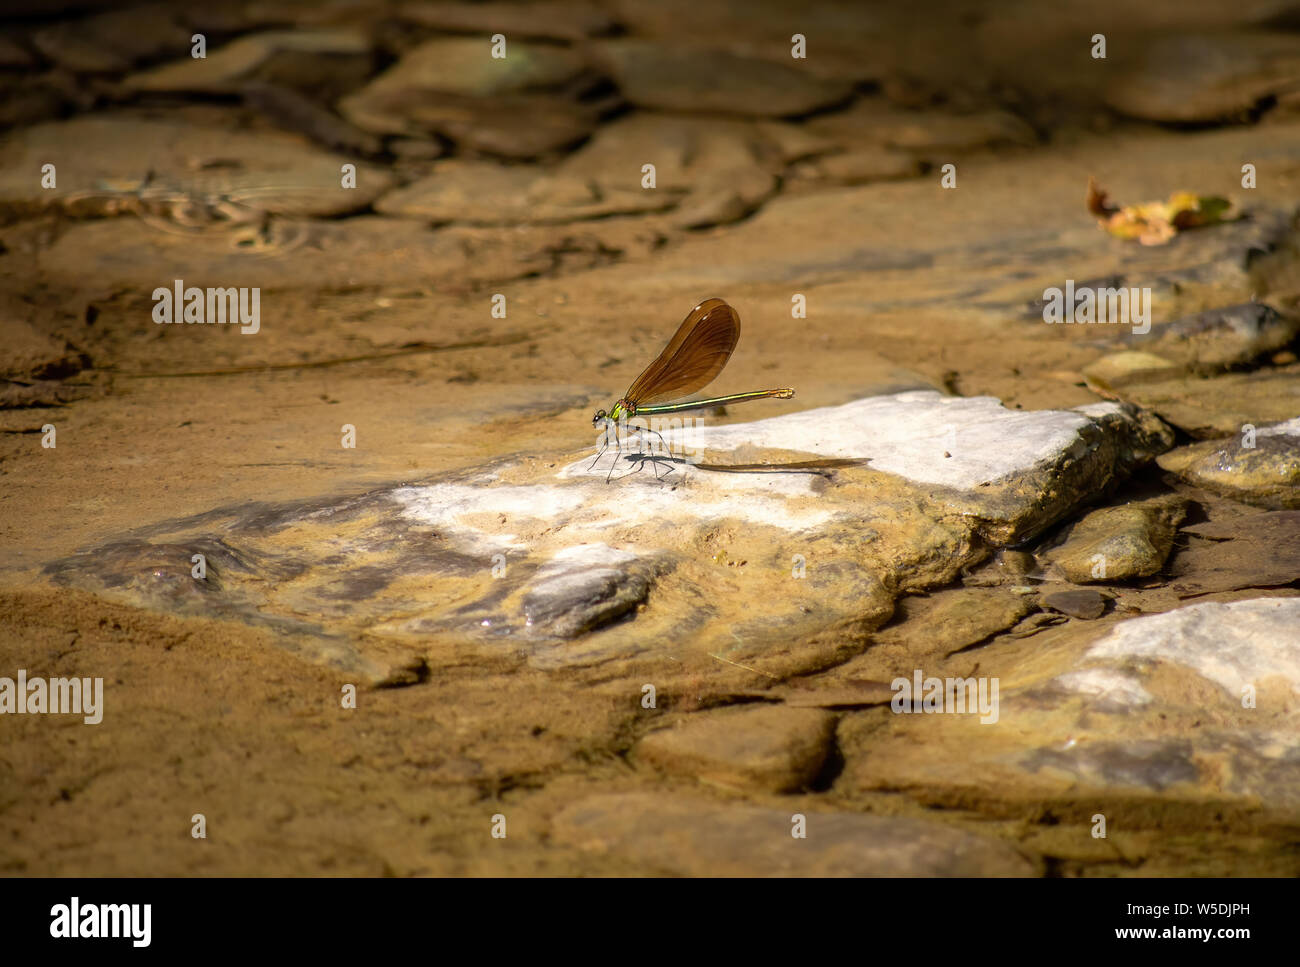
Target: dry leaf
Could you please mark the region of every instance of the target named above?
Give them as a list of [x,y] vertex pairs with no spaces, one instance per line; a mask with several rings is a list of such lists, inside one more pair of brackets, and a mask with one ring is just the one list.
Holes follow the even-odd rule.
[[1152,202],[1120,207],[1109,201],[1107,195],[1090,176],[1086,200],[1088,210],[1099,219],[1100,226],[1118,238],[1136,239],[1143,245],[1165,244],[1181,230],[1219,223],[1227,220],[1233,204],[1227,199],[1216,196],[1199,196],[1191,192],[1182,191],[1173,193],[1167,202]]

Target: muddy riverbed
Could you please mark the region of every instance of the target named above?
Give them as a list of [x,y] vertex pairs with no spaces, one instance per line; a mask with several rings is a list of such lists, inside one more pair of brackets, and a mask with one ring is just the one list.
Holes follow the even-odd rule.
[[[1277,3],[1096,5],[1073,13],[1036,3],[895,5],[545,0],[535,3],[218,3],[18,5],[0,34],[0,871],[10,875],[303,875],[826,874],[1063,876],[1300,874],[1300,251],[1300,32]],[[796,395],[699,412],[665,431],[672,456],[599,451],[591,413],[615,403],[695,305],[715,296],[735,307],[743,336],[710,395],[791,386]],[[1168,201],[1178,191],[1229,206],[1205,225],[1144,209],[1165,237],[1120,238],[1086,202],[1090,177],[1120,206]],[[103,680],[98,717],[39,708],[23,681]],[[1123,320],[1051,319],[1052,289],[1126,294]]]

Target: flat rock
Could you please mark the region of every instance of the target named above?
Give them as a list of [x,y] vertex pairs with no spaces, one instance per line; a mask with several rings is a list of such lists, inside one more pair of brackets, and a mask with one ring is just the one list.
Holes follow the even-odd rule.
[[818,709],[771,706],[743,706],[739,708],[697,713],[681,718],[670,727],[650,733],[639,741],[633,753],[636,761],[647,763],[662,771],[722,785],[774,793],[794,792],[807,787],[816,778],[827,756],[834,730],[834,716]]
[[1300,648],[1295,631],[1300,627],[1300,598],[1263,598],[1223,603],[1209,602],[1123,622],[1089,649],[1084,658],[1088,660],[1157,660],[1180,664],[1222,687],[1232,700],[1240,699],[1244,685],[1258,686],[1271,676],[1283,678],[1294,692],[1300,695]]
[[1108,103],[1119,112],[1148,120],[1180,123],[1213,122],[1244,119],[1270,96],[1293,89],[1300,78],[1300,43],[1293,36],[1278,33],[1221,31],[1211,34],[1186,33],[1157,36],[1146,40],[1127,64],[1117,65],[1116,77],[1106,94]]
[[1084,371],[1089,384],[1102,395],[1135,403],[1197,439],[1219,438],[1240,433],[1245,425],[1263,426],[1293,419],[1300,408],[1300,367],[1294,365],[1203,377],[1184,372],[1177,365],[1165,371],[1166,375],[1153,368],[1138,374],[1126,363],[1123,379],[1114,379],[1110,372],[1103,380],[1092,366]]
[[1249,504],[1276,509],[1300,508],[1300,417],[1289,421],[1242,432],[1228,439],[1214,440],[1178,448],[1160,456],[1157,461],[1161,467],[1196,485]]
[[847,98],[851,92],[850,84],[821,79],[775,61],[750,58],[718,50],[702,50],[631,39],[600,42],[596,49],[597,55],[628,100],[639,107],[678,112],[711,112],[758,117],[786,117],[809,113]]
[[1064,542],[1047,553],[1046,559],[1068,581],[1078,584],[1121,581],[1158,574],[1171,550],[1178,525],[1183,520],[1187,502],[1185,498],[1173,495],[1094,510],[1071,526]]
[[1253,361],[1264,355],[1284,348],[1300,331],[1300,320],[1261,302],[1249,302],[1210,310],[1152,327],[1149,332],[1141,335],[1130,333],[1125,336],[1125,342],[1142,351],[1200,371],[1210,371]]
[[[128,117],[81,117],[20,129],[0,147],[0,214],[20,216],[56,209],[92,217],[132,212],[183,228],[195,227],[196,218],[202,224],[235,221],[258,222],[262,213],[309,216],[339,215],[365,208],[391,184],[391,176],[382,170],[359,166],[356,189],[343,189],[341,166],[351,160],[315,148],[296,136],[274,132],[243,132],[179,122],[144,120]],[[43,189],[38,174],[45,163],[56,165],[57,188]]]
[[806,812],[806,838],[793,838],[793,813],[750,806],[730,806],[706,800],[656,794],[611,794],[585,799],[562,810],[551,822],[555,841],[594,852],[622,857],[649,873],[718,876],[745,875],[852,876],[1031,876],[1033,866],[1008,844],[942,825],[912,818]]
[[488,38],[434,38],[406,52],[399,61],[360,90],[343,98],[338,105],[341,114],[360,128],[381,134],[414,135],[435,131],[478,151],[515,157],[531,157],[562,148],[586,137],[595,126],[603,105],[577,101],[577,96],[590,86],[585,61],[571,50],[549,45],[509,42],[506,58],[493,58]]
[[[521,655],[540,669],[649,661],[657,670],[712,668],[752,684],[823,669],[851,657],[893,610],[891,587],[948,583],[990,543],[1044,530],[1092,492],[1166,448],[1161,432],[1113,403],[1072,411],[1018,412],[992,401],[907,392],[729,426],[661,428],[675,458],[609,451],[548,470],[531,460],[504,458],[490,465],[340,501],[312,501],[250,511],[232,509],[150,528],[136,563],[147,571],[152,542],[175,546],[217,535],[245,559],[268,569],[295,562],[292,583],[233,570],[219,591],[193,599],[217,614],[258,622],[292,619],[305,635],[321,621],[354,638],[386,640],[423,654],[431,642],[451,643],[463,658]],[[96,571],[93,552],[75,564],[51,563],[54,578],[92,589],[139,587],[132,555],[114,554]],[[319,542],[318,527],[326,517],[331,533],[344,524],[347,536]],[[760,612],[745,604],[756,595],[766,602]]]
[[[1300,743],[1296,739],[1296,694],[1300,689],[1300,655],[1295,646],[1300,597],[1269,597],[1199,604],[1123,621],[1083,639],[1093,626],[1069,624],[1046,633],[1035,657],[985,655],[978,673],[1001,680],[998,721],[984,725],[977,715],[877,713],[843,720],[837,734],[845,765],[836,790],[907,789],[925,801],[999,804],[1052,801],[1083,823],[1099,799],[1113,804],[1104,811],[1111,822],[1122,816],[1126,829],[1166,830],[1178,813],[1164,815],[1160,804],[1207,798],[1289,815],[1300,801]],[[1126,797],[1147,803],[1142,810],[1117,803]]]
[[125,78],[122,84],[128,89],[138,91],[222,94],[235,92],[243,84],[256,81],[273,81],[328,97],[331,92],[345,90],[362,81],[371,68],[372,42],[363,32],[347,29],[310,30],[302,29],[249,34],[208,51],[205,58],[189,57],[187,46],[177,50],[178,60]]
[[[550,169],[481,160],[448,159],[434,166],[429,176],[388,194],[375,205],[382,213],[444,221],[468,221],[487,224],[558,223],[620,215],[674,210],[672,221],[686,229],[733,220],[748,214],[776,190],[773,142],[752,124],[736,122],[632,116],[603,124],[588,143]],[[642,188],[642,166],[648,159],[657,167],[655,188]]]

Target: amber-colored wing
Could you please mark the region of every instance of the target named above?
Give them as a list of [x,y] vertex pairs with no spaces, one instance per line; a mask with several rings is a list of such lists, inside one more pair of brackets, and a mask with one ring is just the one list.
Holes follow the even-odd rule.
[[684,397],[700,390],[713,381],[725,366],[739,340],[740,320],[734,309],[720,299],[712,298],[701,303],[690,312],[666,347],[635,381],[624,398],[637,405]]

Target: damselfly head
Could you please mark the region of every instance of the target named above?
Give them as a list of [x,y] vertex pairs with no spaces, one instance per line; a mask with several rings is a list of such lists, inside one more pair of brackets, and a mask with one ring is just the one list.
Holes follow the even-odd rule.
[[594,414],[592,422],[593,427],[598,427],[607,419],[607,415],[605,409],[598,409]]

